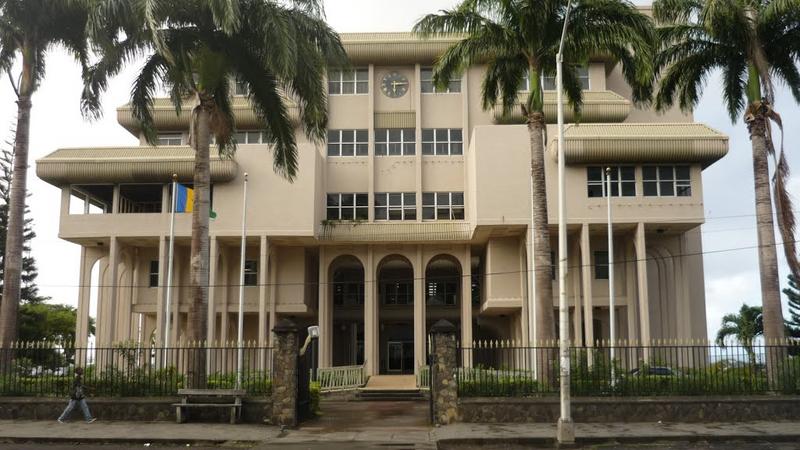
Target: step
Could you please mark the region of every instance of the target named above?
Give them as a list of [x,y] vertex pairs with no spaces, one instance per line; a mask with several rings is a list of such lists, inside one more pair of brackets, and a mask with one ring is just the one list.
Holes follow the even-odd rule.
[[371,401],[421,401],[425,399],[425,397],[421,391],[417,390],[377,389],[362,389],[357,392],[356,398],[360,400]]

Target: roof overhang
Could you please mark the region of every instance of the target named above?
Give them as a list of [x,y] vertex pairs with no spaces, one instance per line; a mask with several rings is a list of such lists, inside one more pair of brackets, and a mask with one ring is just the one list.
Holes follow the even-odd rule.
[[319,235],[319,240],[346,243],[373,242],[402,242],[406,243],[417,242],[444,241],[454,241],[467,242],[471,240],[473,228],[469,222],[433,222],[411,223],[389,223],[331,222],[327,221],[320,226]]
[[[154,124],[159,130],[184,130],[188,128],[194,105],[189,102],[182,103],[181,113],[177,113],[173,104],[169,98],[156,98],[153,103],[152,111]],[[250,104],[248,98],[243,96],[234,96],[232,100],[232,110],[234,115],[236,127],[240,129],[264,129],[264,122],[258,118]],[[139,121],[134,118],[130,103],[117,108],[117,122],[138,138],[141,128]],[[289,105],[288,109],[289,117],[296,125],[299,117],[299,109],[291,101],[287,101]]]
[[[51,184],[58,186],[82,183],[168,182],[172,180],[172,175],[176,174],[179,180],[189,181],[193,179],[194,167],[194,150],[187,146],[161,147],[141,146],[137,147],[94,148],[70,148],[60,149],[36,161],[36,172],[38,177]],[[221,157],[212,149],[211,166],[211,178],[213,182],[231,181],[236,175],[238,170],[238,164],[231,158]]]
[[[631,102],[615,92],[609,91],[583,91],[583,100],[580,121],[585,123],[598,122],[622,122],[627,118],[631,110]],[[521,105],[516,105],[511,113],[504,115],[501,104],[493,109],[495,122],[505,124],[513,123],[522,124],[526,120],[522,113]],[[557,100],[555,91],[544,91],[544,111],[546,121],[550,123],[557,122]],[[576,121],[575,111],[565,102],[564,115],[566,121]],[[519,94],[520,103],[527,100],[528,92]]]
[[[637,123],[605,124],[570,124],[565,127],[565,163],[570,164],[621,163],[700,163],[705,168],[725,156],[728,151],[728,137],[721,133],[703,124],[697,123]],[[557,143],[554,139],[549,146],[552,157],[557,157]]]

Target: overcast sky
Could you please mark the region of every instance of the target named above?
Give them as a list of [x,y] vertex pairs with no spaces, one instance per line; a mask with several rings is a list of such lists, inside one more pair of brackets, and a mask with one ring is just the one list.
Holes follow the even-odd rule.
[[[130,67],[112,82],[103,102],[105,114],[102,120],[90,123],[83,120],[78,109],[81,82],[77,65],[58,48],[47,54],[47,76],[33,100],[30,148],[29,201],[37,235],[31,247],[41,272],[38,281],[42,294],[52,297],[54,302],[77,304],[79,247],[57,238],[60,201],[60,190],[34,177],[34,161],[61,147],[76,147],[136,145],[138,141],[116,123],[116,107],[126,103],[137,67]],[[706,223],[703,227],[704,262],[709,335],[715,334],[723,314],[737,310],[742,302],[760,305],[751,157],[750,145],[746,130],[740,120],[732,124],[722,105],[718,76],[711,76],[694,118],[730,136],[730,152],[725,158],[704,171],[703,178]],[[338,32],[407,31],[423,14],[455,4],[455,0],[326,0],[327,18]],[[776,105],[787,128],[785,137],[790,165],[800,171],[800,161],[794,148],[800,135],[797,125],[800,113],[783,86]],[[0,143],[13,137],[11,130],[16,117],[15,97],[4,75],[0,82]],[[800,178],[792,177],[791,192],[800,193]],[[781,274],[785,277],[787,270],[781,256]]]

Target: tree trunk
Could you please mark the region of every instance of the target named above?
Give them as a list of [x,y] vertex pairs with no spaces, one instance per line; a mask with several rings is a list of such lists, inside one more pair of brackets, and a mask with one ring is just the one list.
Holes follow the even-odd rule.
[[[206,341],[209,285],[209,226],[210,204],[210,113],[214,101],[201,94],[192,140],[195,152],[194,181],[194,206],[192,214],[191,263],[190,297],[191,301],[188,315],[187,336],[190,341],[201,343]],[[206,383],[206,353],[202,345],[197,345],[191,356],[188,377],[190,388],[204,388]]]
[[[768,147],[766,135],[766,118],[762,108],[758,108],[754,118],[748,125],[752,146],[758,245],[758,255],[763,314],[764,334],[767,345],[777,345],[784,337],[784,322],[781,309],[779,275],[777,257],[777,250],[775,242],[768,159]],[[766,354],[768,375],[771,386],[775,382],[780,361],[780,352],[770,351],[768,347]]]
[[[547,342],[555,339],[554,315],[552,285],[552,269],[550,236],[548,224],[548,215],[544,161],[544,137],[545,125],[543,112],[530,112],[527,123],[529,132],[531,151],[531,168],[533,180],[533,226],[534,232],[533,247],[535,286],[535,315],[536,333],[534,337],[536,346],[543,346]],[[558,379],[552,372],[552,360],[556,358],[558,354],[554,353],[538,356],[539,378],[544,382],[551,379]]]
[[6,245],[4,259],[3,292],[0,307],[0,347],[9,346],[11,342],[17,339],[17,320],[21,290],[21,277],[24,236],[23,237],[27,177],[31,104],[31,96],[33,92],[33,61],[32,50],[23,47],[22,56],[22,74],[19,85],[18,108],[12,178],[8,215]]

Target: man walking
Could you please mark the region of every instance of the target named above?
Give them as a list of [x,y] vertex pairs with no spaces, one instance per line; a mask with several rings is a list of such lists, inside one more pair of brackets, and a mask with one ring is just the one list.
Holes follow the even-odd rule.
[[87,423],[92,423],[96,421],[96,418],[93,418],[91,414],[85,399],[85,390],[82,382],[83,368],[77,367],[74,372],[75,376],[72,387],[69,403],[59,418],[57,419],[59,423],[64,423],[69,414],[75,409],[76,405],[79,405]]

